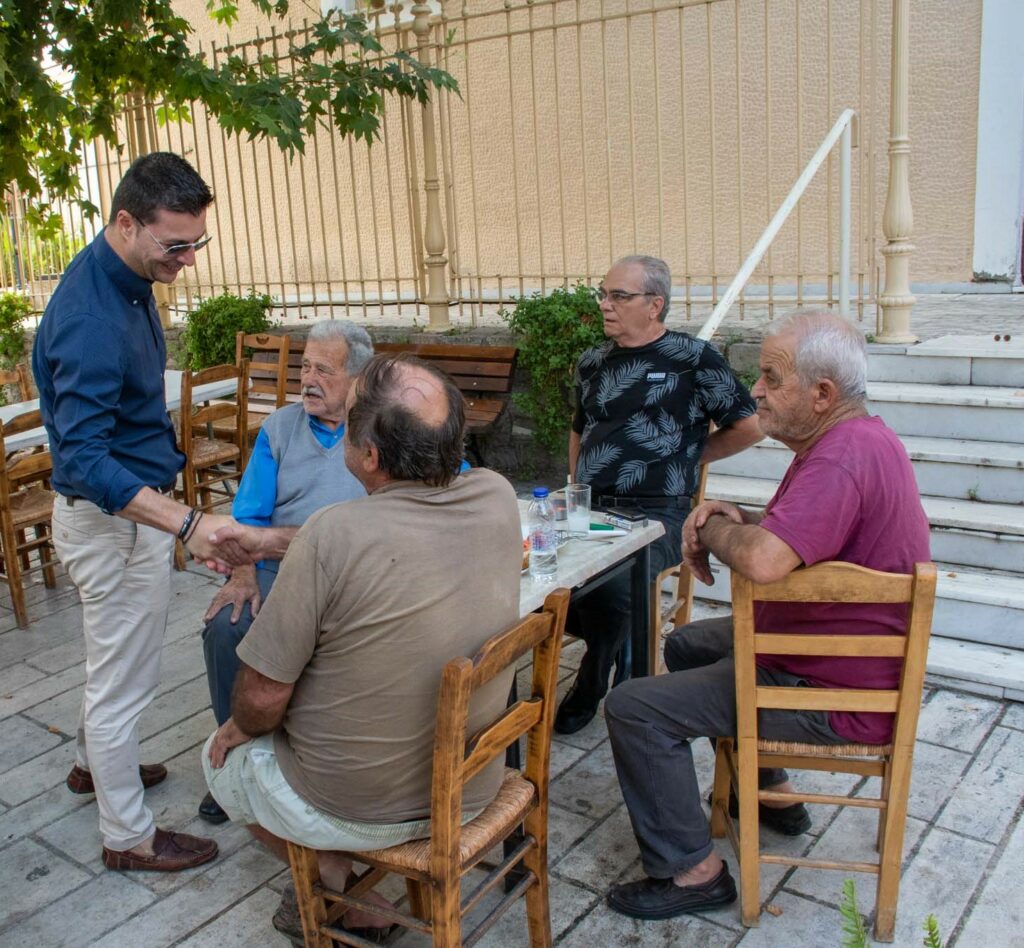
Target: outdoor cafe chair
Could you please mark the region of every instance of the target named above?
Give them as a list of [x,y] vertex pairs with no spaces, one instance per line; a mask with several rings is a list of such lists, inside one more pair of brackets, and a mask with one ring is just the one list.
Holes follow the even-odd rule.
[[[290,338],[287,334],[281,335],[266,333],[247,334],[241,331],[236,334],[235,365],[240,367],[245,359],[249,359],[249,386],[247,402],[247,430],[250,445],[254,440],[267,416],[287,403],[287,389],[290,351]],[[221,421],[213,424],[214,435],[220,438],[229,437],[232,433],[232,423]]]
[[[459,656],[448,663],[442,673],[434,742],[430,837],[379,850],[344,854],[368,868],[359,876],[352,875],[345,892],[328,891],[320,881],[316,851],[288,842],[288,850],[307,947],[328,948],[334,940],[350,946],[372,944],[340,928],[339,919],[351,907],[361,907],[400,925],[432,936],[433,945],[449,947],[475,942],[514,901],[525,894],[530,941],[532,948],[551,945],[547,859],[549,758],[562,637],[570,592],[559,588],[548,595],[541,610],[488,640],[472,659]],[[531,650],[533,654],[533,679],[531,695],[512,704],[491,724],[473,736],[465,733],[472,695]],[[525,769],[507,769],[497,797],[475,818],[461,826],[463,785],[524,735],[528,735]],[[383,908],[360,898],[389,873],[405,876],[410,913]],[[462,919],[492,891],[505,888],[509,889],[470,933],[462,934]],[[484,859],[523,823],[526,833],[496,866]],[[473,868],[488,871],[460,903],[460,881]],[[524,867],[521,876],[509,873]]]
[[[893,940],[911,770],[935,596],[936,570],[932,563],[916,563],[912,575],[879,572],[848,563],[828,562],[797,570],[774,584],[756,584],[732,571],[732,591],[737,709],[737,737],[717,740],[711,824],[712,837],[728,835],[739,856],[742,924],[756,927],[760,913],[759,872],[760,863],[871,873],[877,876],[874,938],[888,943]],[[877,861],[865,861],[795,857],[759,852],[758,802],[767,800],[861,807],[878,810]],[[878,635],[755,633],[753,602],[908,603],[904,634]],[[844,657],[883,657],[903,659],[900,681],[896,689],[837,689],[757,685],[755,655],[788,655]],[[894,713],[892,742],[881,745],[850,744],[828,745],[766,740],[757,737],[759,708]],[[881,779],[878,797],[758,790],[758,767],[840,772]],[[739,800],[739,833],[729,814],[730,786]]]
[[[0,457],[4,458],[0,470],[0,539],[3,567],[2,577],[8,582],[13,608],[18,626],[25,629],[29,625],[25,598],[24,575],[41,569],[46,587],[52,588],[56,583],[52,542],[52,514],[54,495],[48,484],[53,469],[49,449],[17,452],[8,457],[5,442],[5,437],[43,426],[39,409],[18,415],[7,423],[0,422]],[[33,552],[36,556],[36,563],[31,562]],[[34,536],[27,536],[30,529]]]
[[16,386],[18,395],[17,401],[29,401],[33,398],[29,369],[25,363],[18,363],[13,370],[0,370],[0,390],[4,390],[9,386]]
[[[249,362],[244,358],[239,366],[227,364],[210,367],[196,372],[184,371],[182,378],[179,446],[186,458],[181,491],[186,505],[207,511],[232,497],[231,481],[239,482],[249,456],[247,398]],[[235,400],[230,402],[217,401],[197,406],[192,403],[192,390],[202,384],[234,379],[237,385]],[[229,420],[224,437],[217,437],[214,426]]]

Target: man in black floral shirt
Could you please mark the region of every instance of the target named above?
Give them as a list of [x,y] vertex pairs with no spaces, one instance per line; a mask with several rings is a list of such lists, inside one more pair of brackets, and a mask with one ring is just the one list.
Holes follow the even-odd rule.
[[[665,261],[648,256],[632,256],[619,259],[606,274],[599,292],[607,342],[584,352],[577,366],[576,409],[569,441],[569,467],[574,481],[591,485],[594,506],[636,506],[664,524],[666,534],[651,545],[651,576],[681,561],[681,528],[697,485],[700,465],[735,454],[761,439],[753,400],[714,347],[687,334],[667,330],[664,323],[669,307],[671,276]],[[576,681],[560,706],[554,727],[565,735],[582,729],[594,716],[607,687],[612,664],[630,626],[629,577],[624,574],[600,586],[570,611],[569,630],[585,639],[587,646]],[[718,429],[708,436],[709,421]]]

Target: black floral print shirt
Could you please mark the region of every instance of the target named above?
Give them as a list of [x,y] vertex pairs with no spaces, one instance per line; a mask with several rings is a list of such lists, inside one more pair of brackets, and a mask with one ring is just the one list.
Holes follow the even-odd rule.
[[699,461],[711,419],[721,428],[755,413],[756,403],[714,346],[682,332],[668,331],[654,342],[638,348],[623,348],[609,340],[582,353],[576,371],[576,408],[572,428],[582,439],[575,480],[592,485],[595,504],[601,494],[639,497],[690,496],[696,491]]

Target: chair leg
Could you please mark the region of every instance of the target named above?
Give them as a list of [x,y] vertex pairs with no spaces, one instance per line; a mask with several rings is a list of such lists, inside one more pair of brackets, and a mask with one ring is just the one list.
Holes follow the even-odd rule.
[[659,575],[652,584],[649,595],[650,609],[650,620],[648,650],[649,662],[648,674],[653,677],[665,671],[662,658],[661,637],[662,620],[661,615],[661,581],[663,573]]
[[411,914],[418,919],[425,921],[430,921],[430,899],[428,886],[418,880],[410,878],[406,878],[407,895]]
[[[23,572],[27,573],[32,567],[30,556],[30,551],[23,549],[20,553],[20,561]],[[28,540],[26,530],[18,530],[16,533],[17,542],[19,547],[24,546]]]
[[710,833],[713,838],[720,838],[725,837],[727,833],[726,829],[729,797],[731,786],[731,770],[729,764],[729,758],[734,752],[734,741],[730,738],[717,738],[716,743],[716,752],[710,824]]
[[34,532],[37,539],[44,539],[48,542],[42,544],[38,547],[40,559],[43,564],[44,585],[48,588],[54,588],[56,584],[56,576],[52,549],[51,545],[51,530],[49,526],[41,524],[35,527]]
[[537,881],[526,890],[527,916],[531,948],[550,948],[552,941],[550,918],[550,906],[547,843],[547,814],[540,807],[528,815],[525,824],[526,833],[534,838],[536,845],[527,851],[523,860],[526,869],[532,872]]
[[877,886],[874,938],[881,942],[893,942],[903,850],[905,823],[911,773],[911,752],[901,753],[896,749],[887,768],[889,775],[887,807],[884,812],[884,827],[882,833],[882,846],[879,857],[880,869]]
[[174,568],[178,571],[184,571],[187,565],[187,556],[185,552],[184,546],[181,541],[176,539],[174,549]]
[[456,873],[455,878],[435,879],[431,889],[432,945],[436,948],[458,948],[461,944],[461,931],[459,878]]
[[314,888],[320,881],[319,865],[316,851],[288,842],[288,855],[307,948],[333,948],[333,939],[321,933],[321,928],[326,921],[327,913],[324,899],[315,892]]
[[759,833],[757,756],[755,747],[746,748],[739,742],[738,762],[739,780],[737,791],[739,802],[739,815],[741,902],[741,923],[747,927],[756,927],[759,923],[760,908],[759,889]]
[[[885,759],[883,775],[881,779],[881,791],[880,795],[881,799],[888,801],[890,797],[891,777],[891,758]],[[879,813],[876,841],[876,851],[881,852],[884,846],[884,842],[886,809],[881,809]]]
[[12,526],[5,525],[2,532],[2,546],[5,553],[4,557],[8,584],[10,589],[13,610],[15,614],[17,625],[22,629],[28,628],[27,610],[23,582],[21,563],[17,548],[16,534]]

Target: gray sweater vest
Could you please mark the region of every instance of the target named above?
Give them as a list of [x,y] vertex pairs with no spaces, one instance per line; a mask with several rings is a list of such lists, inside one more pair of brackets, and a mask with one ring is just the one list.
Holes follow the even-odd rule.
[[283,407],[271,414],[262,425],[278,468],[276,502],[271,518],[271,526],[301,526],[315,511],[332,504],[366,496],[366,491],[345,465],[343,439],[329,449],[319,443],[310,428],[309,419],[301,402]]

